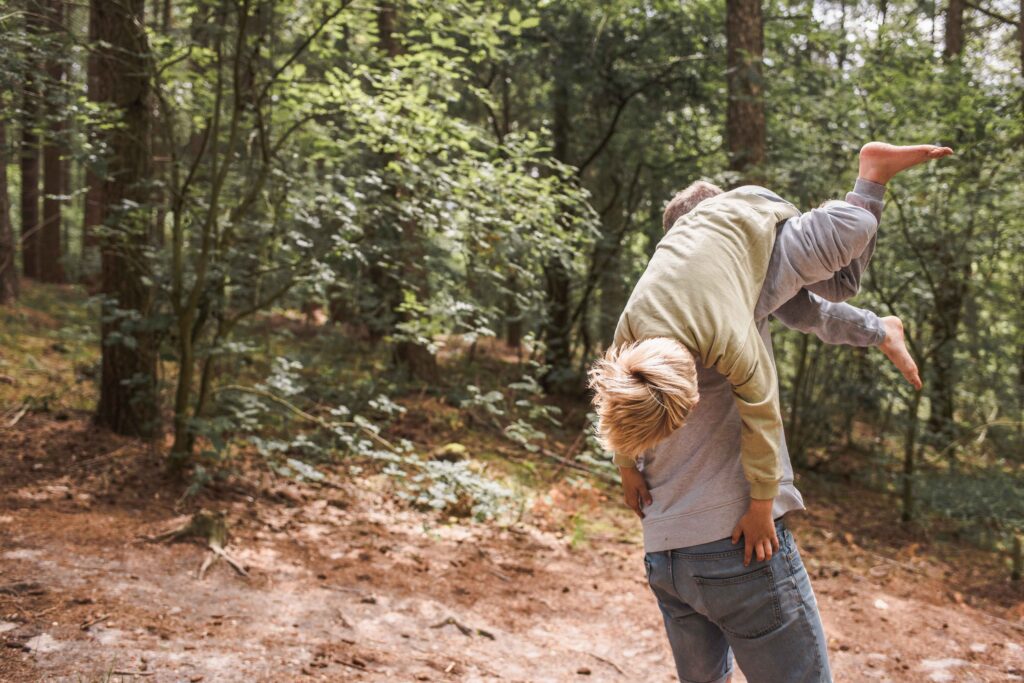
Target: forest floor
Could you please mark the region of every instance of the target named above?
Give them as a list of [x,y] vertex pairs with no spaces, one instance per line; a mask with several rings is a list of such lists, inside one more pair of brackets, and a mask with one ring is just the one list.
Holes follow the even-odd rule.
[[[73,392],[74,355],[43,334],[32,374],[12,372],[12,347],[0,349],[0,396],[9,403],[15,389],[58,387],[49,406],[0,405],[0,681],[189,681],[467,681],[676,680],[659,612],[644,579],[639,521],[620,505],[614,488],[595,488],[564,471],[547,472],[528,521],[506,526],[444,518],[397,502],[385,475],[356,478],[328,470],[324,482],[295,482],[252,462],[185,505],[181,485],[165,478],[161,450],[96,430]],[[800,482],[810,509],[794,520],[794,533],[812,578],[827,632],[836,681],[1024,681],[1024,587],[1008,580],[1005,558],[939,538],[923,528],[900,526],[892,497],[826,478],[807,475]],[[247,572],[243,577],[222,560],[197,577],[209,550],[194,539],[165,543],[149,539],[186,523],[200,507],[222,514],[231,534],[226,550]]]

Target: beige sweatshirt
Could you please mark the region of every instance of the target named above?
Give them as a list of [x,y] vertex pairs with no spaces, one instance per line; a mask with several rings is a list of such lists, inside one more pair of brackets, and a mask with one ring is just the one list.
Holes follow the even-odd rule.
[[[778,453],[783,429],[779,405],[775,367],[755,324],[754,312],[766,274],[778,224],[800,213],[793,205],[765,198],[748,185],[703,201],[692,211],[680,218],[662,239],[621,314],[615,333],[614,345],[656,337],[675,338],[695,354],[705,367],[714,367],[729,381],[741,420],[741,462],[754,499],[769,499],[777,495],[782,471]],[[632,465],[634,461],[616,454],[613,460],[617,465]]]

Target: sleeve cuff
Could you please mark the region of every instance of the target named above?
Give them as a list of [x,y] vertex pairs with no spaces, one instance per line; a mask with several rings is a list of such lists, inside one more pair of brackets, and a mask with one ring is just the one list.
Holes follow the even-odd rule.
[[779,494],[779,482],[770,481],[768,482],[753,482],[750,484],[751,492],[751,498],[761,500],[773,499]]
[[880,201],[884,200],[886,186],[863,178],[858,178],[855,183],[853,192],[867,197],[876,200]]
[[616,466],[625,467],[636,467],[636,460],[628,457],[619,453],[615,453],[613,456],[612,461]]
[[868,323],[871,330],[874,334],[873,339],[870,344],[872,346],[879,346],[886,340],[886,332],[884,326],[881,321],[880,317],[872,312],[868,311],[870,315]]

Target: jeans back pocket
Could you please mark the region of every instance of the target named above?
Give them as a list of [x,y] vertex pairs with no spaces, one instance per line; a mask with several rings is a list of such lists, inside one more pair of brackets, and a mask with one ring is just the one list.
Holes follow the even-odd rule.
[[771,566],[765,566],[751,572],[731,577],[714,578],[694,576],[710,619],[726,632],[741,638],[757,638],[775,630],[782,625],[782,612],[778,590]]

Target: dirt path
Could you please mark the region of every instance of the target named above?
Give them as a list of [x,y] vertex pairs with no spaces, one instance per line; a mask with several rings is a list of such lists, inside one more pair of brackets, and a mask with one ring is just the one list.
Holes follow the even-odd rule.
[[[141,538],[187,522],[158,480],[159,456],[93,431],[85,419],[30,417],[0,439],[0,681],[165,681],[176,682],[352,680],[673,681],[673,666],[655,602],[644,581],[637,521],[623,511],[610,512],[607,532],[574,547],[568,536],[525,525],[506,530],[478,524],[444,524],[436,516],[396,507],[383,480],[363,480],[358,489],[343,480],[317,490],[280,479],[228,485],[216,497],[233,533],[228,549],[249,571],[245,579],[220,561],[199,581],[195,575],[208,551],[197,543],[152,544]],[[888,551],[869,546],[873,503],[858,492],[858,504],[814,505],[795,532],[820,597],[836,681],[1024,681],[1024,598],[984,565],[986,555],[966,552],[942,563],[897,539]],[[845,526],[866,537],[833,533],[844,510],[864,509],[862,520],[846,516]],[[976,596],[997,590],[1000,600],[984,602]]]
[[[312,500],[296,505],[235,503],[230,513],[237,531],[231,549],[252,575],[244,580],[221,562],[201,582],[194,577],[206,551],[197,545],[138,543],[137,536],[167,527],[168,516],[157,510],[142,516],[111,507],[77,508],[60,487],[38,490],[34,506],[11,510],[0,519],[3,539],[2,585],[27,587],[11,596],[0,628],[9,646],[3,649],[3,680],[96,680],[107,671],[138,672],[137,681],[478,680],[497,678],[516,681],[629,680],[672,681],[672,667],[655,604],[643,581],[639,545],[598,539],[587,549],[571,550],[562,539],[531,529],[497,531],[483,526],[436,526],[424,515],[389,508],[387,501],[367,496],[359,510],[340,501]],[[901,595],[911,589],[892,575],[911,571],[894,564],[885,571],[889,587],[849,569],[825,567],[815,584],[826,622],[837,681],[1019,681],[1024,663],[1020,631],[968,607]]]

